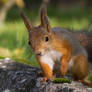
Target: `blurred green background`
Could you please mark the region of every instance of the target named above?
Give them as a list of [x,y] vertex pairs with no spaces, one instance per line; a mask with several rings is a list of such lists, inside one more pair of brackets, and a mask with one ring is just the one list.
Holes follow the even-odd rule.
[[[38,66],[38,64],[36,61],[35,57],[30,48],[28,45],[28,35],[27,30],[23,22],[23,21],[20,16],[20,10],[24,11],[25,13],[28,17],[33,25],[35,25],[35,26],[40,24],[40,17],[39,15],[40,9],[44,3],[48,4],[48,8],[47,10],[51,25],[53,27],[57,26],[67,28],[73,30],[78,30],[76,31],[85,30],[90,31],[92,30],[92,26],[90,25],[89,27],[89,24],[92,20],[92,0],[0,0],[0,58],[3,58],[8,57],[13,59],[19,62],[24,62],[22,63],[30,64],[36,66]],[[91,76],[90,79],[92,82],[92,75],[89,76]]]

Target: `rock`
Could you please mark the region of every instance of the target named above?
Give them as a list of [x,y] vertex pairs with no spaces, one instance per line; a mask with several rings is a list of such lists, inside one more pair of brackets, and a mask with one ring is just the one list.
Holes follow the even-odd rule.
[[38,68],[24,64],[19,63],[14,61],[10,59],[8,59],[6,63],[6,60],[0,60],[0,92],[92,92],[92,88],[90,88],[78,82],[72,81],[72,83],[54,83],[51,81],[41,83],[41,81],[40,83],[41,77],[38,77],[38,74],[41,70]]

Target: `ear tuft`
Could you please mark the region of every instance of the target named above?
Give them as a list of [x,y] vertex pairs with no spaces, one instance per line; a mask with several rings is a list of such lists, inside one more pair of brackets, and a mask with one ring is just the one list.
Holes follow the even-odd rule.
[[41,12],[41,26],[45,28],[46,26],[47,16],[46,12],[46,8],[44,7],[42,7]]
[[45,5],[43,8],[42,6],[41,13],[41,18],[43,16],[47,16],[47,11]]
[[25,16],[23,12],[20,13],[20,14],[24,22],[26,27],[27,27],[28,31],[31,31],[32,30],[32,26],[30,22],[26,16]]
[[48,19],[46,7],[44,6],[41,10],[41,26],[46,29],[47,29],[47,32],[49,28],[50,30],[50,24]]

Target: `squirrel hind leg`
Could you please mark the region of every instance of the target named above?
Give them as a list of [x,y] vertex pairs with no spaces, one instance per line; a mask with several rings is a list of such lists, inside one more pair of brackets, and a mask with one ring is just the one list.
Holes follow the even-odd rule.
[[88,63],[86,57],[80,54],[81,55],[76,56],[76,58],[74,60],[74,64],[71,71],[74,79],[80,82],[85,85],[90,86],[92,86],[92,83],[88,81],[87,77],[88,77],[89,70]]
[[71,72],[73,76],[74,80],[76,78],[78,80],[82,80],[88,76],[89,69],[88,68],[88,63],[86,57],[84,57],[84,56],[80,54],[81,55],[76,56],[76,59],[75,57],[73,61],[74,63],[72,67]]

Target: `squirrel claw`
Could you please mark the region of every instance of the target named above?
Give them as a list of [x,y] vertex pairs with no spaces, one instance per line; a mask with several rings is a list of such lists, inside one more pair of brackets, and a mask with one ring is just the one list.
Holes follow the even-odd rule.
[[42,77],[44,76],[43,72],[41,71],[37,74],[38,78],[39,76]]
[[43,77],[40,81],[41,82],[46,82],[48,80],[47,77]]
[[47,77],[43,77],[40,81],[41,82],[45,82],[51,80],[53,80],[54,76],[53,78],[49,78],[49,80]]

